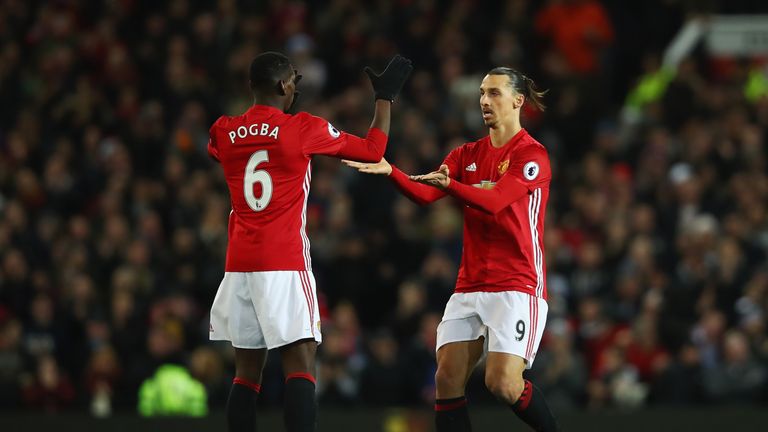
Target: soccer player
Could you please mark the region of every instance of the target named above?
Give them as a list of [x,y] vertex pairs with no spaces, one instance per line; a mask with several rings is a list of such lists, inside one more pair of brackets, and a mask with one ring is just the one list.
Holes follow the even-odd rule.
[[341,132],[326,120],[303,112],[293,115],[287,113],[298,94],[296,87],[301,77],[286,56],[271,51],[256,56],[250,67],[250,84],[255,103],[242,116],[221,116],[210,128],[209,155],[221,164],[228,185],[231,201],[225,274],[219,287],[210,312],[210,340],[229,340],[234,347],[236,372],[226,408],[229,431],[255,431],[255,407],[268,350],[279,348],[286,380],[284,418],[287,432],[315,431],[316,415],[314,364],[317,344],[321,342],[320,324],[315,282],[312,271],[308,238],[305,231],[307,201],[310,185],[312,156],[318,154],[363,161],[380,161],[385,151],[390,124],[390,107],[412,69],[410,60],[396,55],[381,74],[365,69],[375,90],[375,112],[371,126],[365,139]]
[[466,406],[465,389],[468,378],[483,354],[487,350],[485,383],[491,392],[510,406],[519,417],[536,431],[558,431],[558,426],[539,389],[523,377],[523,370],[532,367],[542,335],[548,310],[543,248],[544,219],[551,175],[547,150],[521,127],[520,110],[526,102],[543,110],[541,99],[544,93],[537,91],[533,81],[514,69],[500,67],[491,70],[484,78],[480,87],[480,105],[484,122],[489,129],[489,135],[477,141],[465,144],[450,152],[438,170],[424,175],[408,176],[383,159],[376,164],[344,161],[348,165],[366,173],[387,175],[406,196],[421,204],[428,204],[449,194],[464,204],[463,254],[455,291],[448,302],[437,332],[436,425],[438,432],[471,431],[471,426]]

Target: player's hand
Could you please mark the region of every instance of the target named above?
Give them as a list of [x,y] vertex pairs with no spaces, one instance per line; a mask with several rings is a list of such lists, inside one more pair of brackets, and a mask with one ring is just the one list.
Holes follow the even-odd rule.
[[439,170],[427,174],[421,175],[409,176],[410,180],[425,184],[443,189],[447,188],[449,185],[451,180],[449,176],[449,169],[447,165],[444,164],[440,166]]
[[383,157],[378,163],[367,163],[359,162],[348,160],[342,160],[343,163],[348,166],[357,169],[359,172],[366,173],[384,175],[390,175],[392,171],[392,167]]
[[376,99],[383,99],[392,102],[401,90],[413,68],[410,60],[397,54],[389,63],[385,70],[378,75],[369,67],[365,67],[364,71],[370,79],[374,89]]

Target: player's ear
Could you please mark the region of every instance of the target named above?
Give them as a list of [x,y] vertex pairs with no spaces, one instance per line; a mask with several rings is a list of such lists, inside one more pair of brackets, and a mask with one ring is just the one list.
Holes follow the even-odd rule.
[[524,103],[525,99],[525,95],[519,93],[515,95],[514,100],[514,108],[517,109],[521,108]]
[[283,96],[287,95],[287,91],[286,89],[287,85],[285,81],[283,80],[279,80],[277,84],[277,91],[278,95]]

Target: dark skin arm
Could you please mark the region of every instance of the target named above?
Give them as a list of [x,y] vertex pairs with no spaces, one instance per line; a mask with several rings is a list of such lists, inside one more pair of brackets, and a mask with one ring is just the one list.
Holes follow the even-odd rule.
[[373,119],[370,128],[377,128],[381,130],[384,134],[389,135],[391,114],[391,102],[384,100],[379,99],[375,101],[375,110]]

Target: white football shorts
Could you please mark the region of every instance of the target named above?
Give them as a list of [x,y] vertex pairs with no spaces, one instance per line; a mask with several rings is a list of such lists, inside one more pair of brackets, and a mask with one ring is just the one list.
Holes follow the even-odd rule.
[[526,369],[531,369],[544,331],[548,309],[545,299],[514,291],[504,291],[502,292],[484,292],[454,293],[447,303],[442,320],[437,328],[437,349],[448,343],[478,340],[480,336],[484,337],[487,351],[506,353],[522,357],[526,362]]
[[313,339],[319,343],[322,341],[315,280],[312,271],[267,271],[263,272],[226,272],[217,292],[211,308],[209,334],[210,340],[229,340],[234,347],[248,349],[277,348],[302,339]]

